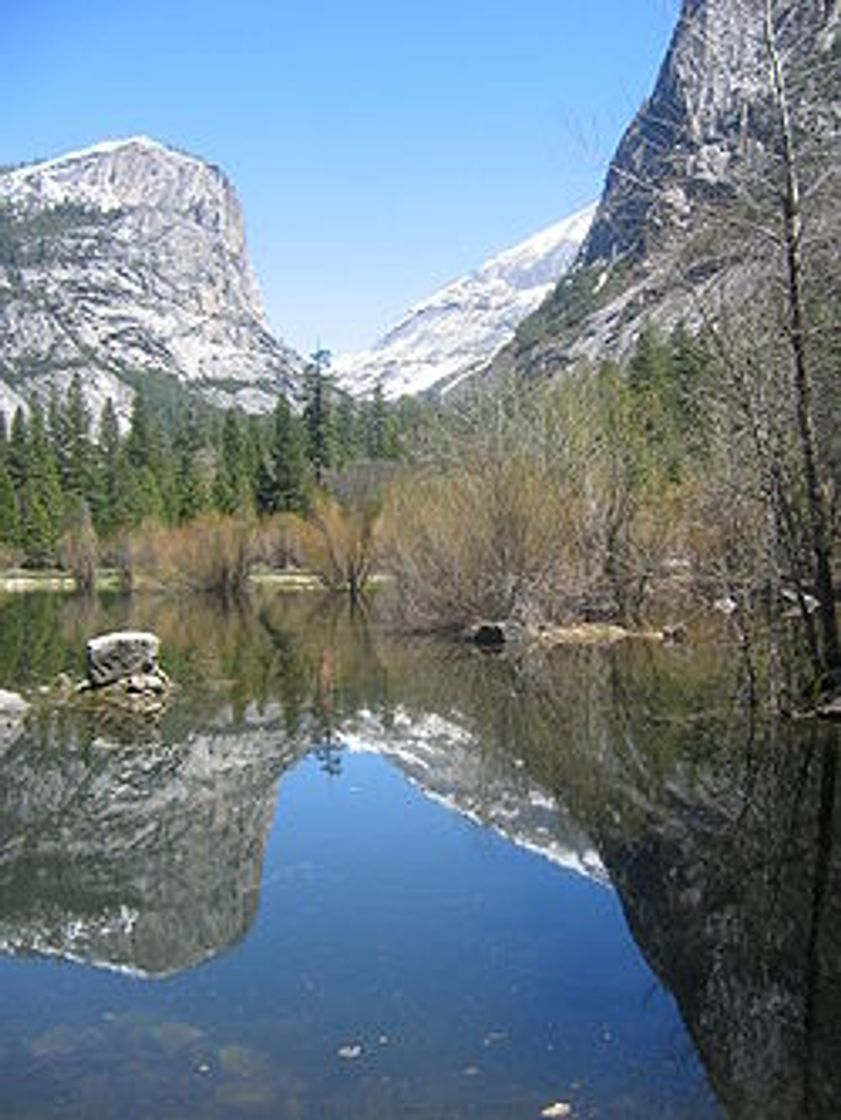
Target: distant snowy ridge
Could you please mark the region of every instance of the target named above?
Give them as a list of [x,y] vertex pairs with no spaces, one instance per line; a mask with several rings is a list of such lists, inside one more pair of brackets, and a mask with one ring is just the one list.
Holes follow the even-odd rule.
[[444,392],[484,365],[512,338],[519,323],[536,309],[570,267],[590,227],[596,206],[590,205],[490,259],[472,273],[449,284],[410,308],[400,321],[369,350],[339,356],[334,364],[338,383],[354,395],[367,395],[380,383],[387,398],[420,393],[435,387]]

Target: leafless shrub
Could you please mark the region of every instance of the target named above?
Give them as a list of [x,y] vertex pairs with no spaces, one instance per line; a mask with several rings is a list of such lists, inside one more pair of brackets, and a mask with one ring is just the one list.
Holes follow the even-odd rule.
[[82,499],[68,521],[59,541],[58,553],[61,566],[72,574],[77,590],[88,593],[94,590],[96,578],[98,555],[98,539],[87,503]]
[[256,524],[251,518],[227,517],[217,514],[207,514],[181,527],[169,528],[147,526],[132,537],[133,566],[135,571],[166,584],[181,584],[193,590],[219,593],[228,599],[245,594],[249,573],[256,559]]

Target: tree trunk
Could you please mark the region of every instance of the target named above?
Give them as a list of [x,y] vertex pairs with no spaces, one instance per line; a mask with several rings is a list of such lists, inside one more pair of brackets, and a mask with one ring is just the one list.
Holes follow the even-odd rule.
[[805,485],[810,535],[814,566],[814,591],[817,599],[822,641],[822,683],[823,687],[841,684],[841,648],[839,642],[832,569],[832,548],[827,511],[819,474],[813,416],[812,387],[806,347],[802,284],[802,215],[795,146],[788,105],[785,81],[774,29],[772,0],[765,0],[765,37],[771,65],[772,85],[781,137],[785,180],[783,201],[788,331],[792,355],[796,418]]

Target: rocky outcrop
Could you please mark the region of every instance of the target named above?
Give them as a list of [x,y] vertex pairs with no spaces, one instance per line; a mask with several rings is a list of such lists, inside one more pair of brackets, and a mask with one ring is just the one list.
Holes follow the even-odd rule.
[[214,402],[257,410],[272,408],[277,395],[294,385],[299,367],[297,356],[269,333],[255,280],[248,262],[241,210],[232,186],[216,167],[143,137],[105,143],[43,162],[0,173],[0,406],[8,414],[33,391],[44,396],[53,383],[62,391],[76,371],[81,374],[88,403],[96,416],[108,395],[125,419],[138,375],[164,375],[197,389]]
[[[513,343],[496,359],[496,373],[517,369],[522,374],[552,375],[577,358],[626,357],[646,321],[667,331],[680,321],[694,328],[719,308],[724,290],[744,297],[754,288],[769,238],[751,240],[765,189],[773,206],[778,135],[771,103],[770,65],[764,26],[765,0],[684,0],[680,19],[653,93],[624,134],[612,161],[595,218],[574,266],[536,313],[522,324]],[[823,184],[808,200],[823,221],[830,211],[838,222],[837,192],[824,173],[836,174],[841,160],[841,68],[838,63],[841,4],[836,0],[774,0],[774,31],[785,67],[798,133],[822,150],[808,159]],[[730,226],[740,208],[741,224]]]

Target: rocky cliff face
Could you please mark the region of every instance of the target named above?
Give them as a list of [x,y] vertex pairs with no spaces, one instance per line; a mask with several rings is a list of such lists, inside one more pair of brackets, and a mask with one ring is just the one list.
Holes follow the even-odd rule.
[[266,326],[257,286],[248,263],[241,210],[232,188],[219,169],[143,137],[102,144],[45,162],[0,172],[0,405],[7,413],[34,391],[42,395],[53,382],[61,389],[78,370],[95,413],[110,395],[124,416],[129,406],[134,378],[151,372],[170,376],[199,389],[215,403],[259,410],[271,407],[278,393],[289,389],[299,368],[296,356],[272,336]]
[[591,206],[553,225],[491,259],[469,275],[452,282],[415,306],[368,351],[340,356],[335,366],[339,382],[355,396],[370,393],[379,382],[388,398],[423,392],[433,387],[441,393],[483,368],[495,352],[512,338],[517,325],[538,306],[570,266],[588,230],[595,208]]
[[[668,330],[680,320],[695,327],[701,320],[701,308],[719,297],[725,280],[750,271],[769,243],[751,239],[751,229],[766,219],[761,210],[766,200],[772,208],[779,142],[771,101],[770,58],[766,37],[764,0],[684,0],[681,16],[652,95],[627,130],[612,161],[595,218],[575,265],[537,312],[519,328],[516,340],[498,362],[498,368],[514,367],[525,373],[551,374],[578,357],[626,356],[645,320]],[[839,64],[841,13],[839,0],[773,0],[773,29],[785,72],[797,130],[812,149],[811,168],[838,175],[841,128],[841,68]],[[823,189],[823,202],[813,195],[812,203],[837,210],[837,191]]]

